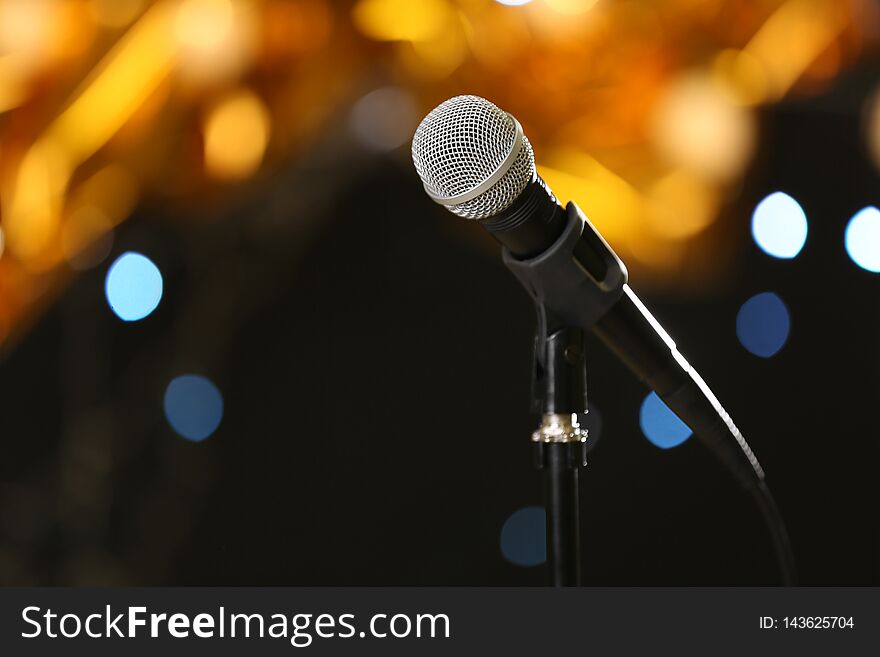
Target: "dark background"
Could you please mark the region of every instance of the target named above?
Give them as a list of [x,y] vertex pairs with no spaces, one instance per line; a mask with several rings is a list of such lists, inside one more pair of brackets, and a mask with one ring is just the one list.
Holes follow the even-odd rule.
[[[207,224],[164,221],[162,207],[143,206],[117,233],[112,258],[128,249],[149,252],[164,275],[165,294],[157,311],[141,322],[122,324],[103,298],[104,265],[77,278],[1,364],[3,456],[0,460],[0,582],[41,584],[538,585],[546,581],[543,567],[521,568],[503,560],[499,547],[500,528],[513,510],[542,502],[528,439],[537,422],[528,405],[533,310],[484,232],[434,206],[423,192],[403,150],[381,157],[358,151],[340,174],[338,154],[355,145],[327,142],[255,185],[244,199],[213,198],[221,218]],[[788,523],[803,582],[812,585],[877,585],[880,581],[877,515],[879,278],[853,265],[842,245],[845,222],[862,206],[878,203],[878,181],[860,137],[858,109],[877,77],[864,69],[842,79],[825,95],[763,110],[761,146],[742,192],[714,228],[737,245],[729,274],[702,292],[660,294],[635,274],[630,281],[718,395],[753,445]],[[602,417],[601,431],[582,478],[583,578],[590,585],[775,584],[778,580],[769,540],[751,502],[696,440],[663,452],[642,437],[637,412],[646,392],[598,343],[590,342],[589,398]],[[168,379],[184,372],[205,373],[224,391],[225,415],[217,434],[200,444],[180,440],[164,421],[161,399]],[[748,218],[756,202],[777,188],[797,197],[810,219],[807,246],[792,262],[769,258],[751,241]],[[782,352],[768,361],[750,355],[737,343],[733,321],[743,300],[768,289],[781,294],[792,314],[792,333]],[[332,176],[333,186],[313,184]]]

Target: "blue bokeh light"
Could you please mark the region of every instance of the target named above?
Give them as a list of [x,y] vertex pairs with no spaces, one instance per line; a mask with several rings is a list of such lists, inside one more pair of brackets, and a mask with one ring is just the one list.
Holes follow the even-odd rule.
[[767,254],[777,258],[790,259],[798,255],[804,246],[807,237],[808,227],[807,218],[800,204],[792,197],[782,192],[776,192],[769,195],[757,204],[752,216],[752,235],[757,245]]
[[108,303],[115,314],[124,321],[136,321],[144,318],[154,311],[161,299],[163,290],[163,281],[161,273],[154,263],[144,255],[134,252],[126,252],[119,256],[109,268],[105,282],[105,292]]
[[528,506],[515,511],[505,522],[501,531],[500,546],[503,557],[508,561],[519,566],[536,566],[546,562],[546,516],[544,508],[537,506]]
[[182,437],[195,442],[201,441],[213,434],[220,425],[223,415],[223,398],[218,388],[208,379],[200,375],[189,374],[175,377],[167,387],[164,398],[164,409],[167,420],[172,428]]
[[768,358],[776,354],[786,344],[790,331],[790,318],[788,310],[781,298],[773,292],[763,292],[748,299],[739,310],[736,320],[736,331],[739,341],[747,351],[759,357]]
[[849,221],[845,233],[845,247],[849,256],[859,267],[874,273],[880,273],[880,209],[869,205],[856,213]]
[[640,409],[640,425],[643,433],[648,440],[656,446],[666,450],[684,443],[692,434],[692,430],[652,391],[645,398]]

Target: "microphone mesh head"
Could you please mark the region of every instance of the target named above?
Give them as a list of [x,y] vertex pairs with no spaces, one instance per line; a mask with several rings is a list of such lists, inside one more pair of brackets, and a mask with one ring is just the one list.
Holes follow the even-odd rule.
[[[466,95],[454,97],[442,103],[426,116],[416,130],[412,144],[413,162],[426,190],[432,197],[449,198],[467,193],[486,181],[506,160],[517,143],[518,126],[513,118],[488,100],[476,96]],[[470,219],[483,219],[499,213],[511,204],[536,175],[533,151],[529,142],[523,134],[520,150],[506,172],[495,184],[475,198],[445,207],[455,214]]]

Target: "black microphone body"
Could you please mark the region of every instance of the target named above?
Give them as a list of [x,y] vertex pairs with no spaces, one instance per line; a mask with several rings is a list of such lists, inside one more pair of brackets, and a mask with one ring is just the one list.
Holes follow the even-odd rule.
[[[558,322],[574,322],[581,328],[590,329],[633,373],[649,387],[693,430],[695,434],[721,461],[744,487],[749,488],[760,484],[765,476],[752,451],[717,400],[696,372],[677,351],[673,342],[627,285],[625,268],[573,203],[563,208],[543,181],[537,176],[508,208],[481,223],[506,250],[505,261],[522,280],[516,268],[546,257],[569,231],[578,232],[563,249],[562,257],[568,257],[591,278],[596,288],[608,283],[609,274],[619,267],[622,277],[611,283],[607,295],[617,296],[605,311],[585,316],[583,311],[597,309],[589,281],[573,289],[559,291],[559,281],[554,281],[551,294],[559,294],[548,304],[548,298],[535,299],[539,303],[550,306]],[[569,281],[573,276],[567,272],[563,277]]]

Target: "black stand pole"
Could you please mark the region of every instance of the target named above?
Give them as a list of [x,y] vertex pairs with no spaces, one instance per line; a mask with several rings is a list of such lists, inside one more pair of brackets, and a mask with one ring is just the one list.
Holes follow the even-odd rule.
[[547,324],[543,321],[539,323],[539,335],[537,339],[533,399],[542,412],[542,426],[531,436],[536,448],[536,462],[543,474],[547,520],[547,553],[551,585],[560,586],[580,586],[580,546],[578,472],[585,464],[587,431],[579,427],[577,413],[586,412],[586,371],[584,349],[584,333],[581,329],[563,328],[543,338],[541,329]]
[[578,469],[585,464],[583,453],[584,443],[554,443],[536,442],[536,456],[538,467],[542,469],[546,510],[547,554],[551,585],[559,587],[581,586]]

